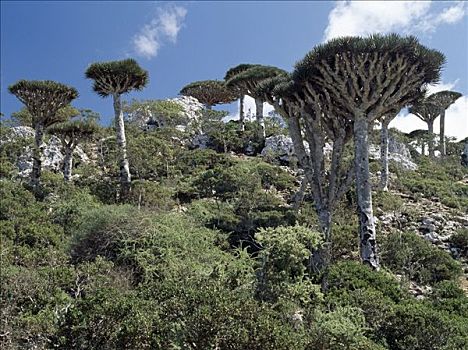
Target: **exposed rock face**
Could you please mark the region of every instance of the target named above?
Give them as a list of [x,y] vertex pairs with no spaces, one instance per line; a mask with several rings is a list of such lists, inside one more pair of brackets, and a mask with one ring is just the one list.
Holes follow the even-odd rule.
[[[184,96],[174,98],[166,100],[172,102],[179,104],[183,110],[181,119],[187,121],[182,124],[176,126],[176,128],[182,131],[193,122],[198,120],[198,112],[206,107],[195,98]],[[165,126],[166,122],[164,116],[155,114],[148,108],[142,108],[130,114],[130,119],[139,127],[146,130]]]
[[196,99],[197,98],[185,96],[181,96],[168,100],[177,103],[183,108],[185,114],[189,121],[190,120],[197,120],[198,118],[198,112],[206,107]]
[[[281,135],[275,135],[265,139],[265,146],[261,152],[262,157],[272,157],[276,159],[285,164],[289,164],[297,161],[292,140],[289,136]],[[305,143],[305,147],[307,152],[309,151],[309,147],[307,143]],[[327,152],[326,148],[324,152]]]
[[[410,170],[417,170],[417,164],[413,160],[409,148],[403,143],[398,141],[390,134],[389,141],[389,160],[392,160],[399,164],[403,169]],[[380,146],[376,145],[369,145],[369,159],[380,160]]]
[[[64,156],[62,152],[62,147],[59,138],[55,136],[51,136],[48,141],[43,143],[42,147],[43,151],[42,164],[43,169],[55,171],[60,171]],[[32,170],[33,161],[32,158],[32,139],[31,142],[31,146],[27,146],[22,154],[18,158],[16,164],[18,168],[20,176],[29,176]],[[11,142],[19,138],[34,138],[34,129],[26,126],[20,126],[11,128],[11,133],[3,140],[0,143]],[[83,150],[79,147],[77,147],[74,153],[84,163],[89,162],[89,158]]]

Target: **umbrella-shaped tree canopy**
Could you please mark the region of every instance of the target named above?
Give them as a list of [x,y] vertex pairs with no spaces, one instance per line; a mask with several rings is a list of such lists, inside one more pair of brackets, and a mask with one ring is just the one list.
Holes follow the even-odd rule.
[[358,111],[370,120],[376,119],[392,110],[409,104],[418,97],[424,84],[435,83],[440,79],[441,69],[445,61],[444,55],[438,51],[429,49],[419,43],[414,36],[402,37],[396,34],[389,35],[373,35],[365,38],[359,37],[345,37],[334,39],[324,44],[319,45],[307,54],[304,59],[297,63],[293,75],[294,80],[303,83],[308,87],[318,85],[338,104],[352,116]]
[[85,72],[86,78],[94,80],[93,89],[96,93],[103,97],[115,94],[122,94],[130,92],[132,90],[142,90],[147,84],[149,79],[148,72],[140,67],[135,59],[128,59],[119,61],[100,62],[91,64]]
[[224,81],[216,80],[205,80],[203,81],[199,81],[193,82],[187,85],[181,89],[180,94],[186,96],[190,96],[195,98],[202,103],[210,107],[214,105],[230,103],[234,101],[241,96],[234,90],[227,87]]
[[10,93],[14,94],[26,107],[28,111],[31,115],[32,127],[37,123],[41,123],[46,127],[58,122],[65,120],[66,116],[57,112],[61,109],[66,106],[74,99],[78,97],[78,93],[75,88],[53,81],[48,80],[44,81],[35,81],[21,80],[8,87]]

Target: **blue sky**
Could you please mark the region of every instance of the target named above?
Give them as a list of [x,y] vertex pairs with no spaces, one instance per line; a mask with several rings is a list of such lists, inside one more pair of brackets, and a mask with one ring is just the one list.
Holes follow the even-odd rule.
[[[468,45],[467,4],[460,2],[399,2],[393,1],[327,2],[83,2],[52,2],[41,1],[27,2],[1,1],[1,111],[7,116],[21,107],[20,102],[6,90],[9,85],[20,79],[56,80],[76,87],[81,94],[74,104],[77,108],[91,108],[101,113],[104,123],[108,123],[113,113],[111,100],[101,98],[91,91],[91,82],[84,78],[84,70],[92,62],[133,57],[150,73],[150,84],[141,92],[129,94],[126,98],[153,99],[175,97],[182,86],[194,80],[222,79],[227,69],[239,63],[259,63],[273,65],[289,70],[315,45],[329,38],[344,35],[364,35],[375,32],[394,32],[417,35],[424,45],[444,52],[447,58],[440,89],[450,88],[468,95]],[[447,134],[460,137],[468,135],[467,107],[468,99],[464,96],[447,116]],[[403,113],[393,123],[404,130],[425,126]],[[236,114],[236,104],[222,107]]]

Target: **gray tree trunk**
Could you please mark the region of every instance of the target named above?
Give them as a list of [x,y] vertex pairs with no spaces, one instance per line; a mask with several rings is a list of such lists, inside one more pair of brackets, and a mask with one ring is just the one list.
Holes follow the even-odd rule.
[[74,147],[70,145],[65,148],[65,153],[63,167],[64,180],[66,181],[70,181],[72,173],[73,159],[73,153]]
[[360,256],[363,263],[369,265],[375,269],[379,269],[379,263],[377,255],[376,233],[373,214],[371,187],[369,171],[368,144],[368,132],[369,124],[367,120],[364,116],[357,116],[354,123],[355,164],[356,180],[357,201],[358,205],[359,227],[360,245]]
[[445,109],[443,109],[441,110],[440,119],[440,147],[441,157],[444,157],[446,154],[445,134]]
[[389,135],[388,128],[389,122],[385,118],[382,120],[381,135],[381,145],[380,149],[381,157],[381,176],[380,187],[382,191],[388,191],[389,168],[388,163],[389,141]]
[[244,132],[245,130],[245,123],[244,104],[244,96],[242,95],[239,99],[239,127],[241,132]]
[[263,101],[259,99],[255,99],[256,113],[256,118],[259,128],[259,132],[258,137],[263,141],[266,137],[265,125],[264,121],[263,110]]
[[127,153],[126,141],[124,120],[121,102],[121,96],[118,94],[114,94],[114,107],[116,123],[117,140],[117,144],[119,148],[120,158],[120,171],[121,193],[121,197],[124,198],[126,197],[130,189],[131,183],[131,178]]
[[434,120],[431,120],[427,122],[428,126],[428,137],[429,135],[428,144],[429,155],[431,158],[435,158],[434,145],[434,137],[433,128]]
[[40,183],[41,172],[42,160],[42,147],[44,131],[44,125],[41,123],[37,123],[35,126],[35,141],[33,151],[33,166],[31,174],[31,184],[34,189],[37,189]]
[[307,176],[303,176],[305,177],[303,178],[299,189],[297,193],[295,194],[294,199],[293,210],[297,212],[299,209],[301,204],[302,204],[308,184]]

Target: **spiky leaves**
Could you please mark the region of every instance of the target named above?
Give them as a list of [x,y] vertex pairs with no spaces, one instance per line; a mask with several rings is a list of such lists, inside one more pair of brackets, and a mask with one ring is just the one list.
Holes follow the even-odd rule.
[[56,113],[62,108],[68,105],[74,99],[78,97],[78,93],[76,89],[63,84],[48,80],[44,81],[35,81],[21,80],[8,87],[10,93],[14,94],[26,107],[32,117],[31,121],[34,128],[37,123],[43,124],[46,127],[63,120],[63,115]]
[[72,120],[64,122],[55,124],[47,128],[47,132],[54,135],[58,137],[64,142],[75,146],[81,140],[88,138],[96,132],[99,128],[98,124],[94,120],[89,121],[83,120]]
[[444,55],[438,51],[429,49],[420,44],[415,36],[401,37],[396,34],[388,35],[374,35],[365,38],[359,37],[348,37],[338,38],[318,46],[307,54],[305,58],[297,63],[294,73],[294,79],[308,84],[318,84],[345,110],[354,117],[357,111],[371,121],[387,113],[392,109],[401,108],[410,103],[418,96],[423,85],[436,82],[440,79],[441,68],[445,61]]
[[279,76],[288,75],[285,71],[276,67],[255,64],[249,65],[243,64],[230,69],[226,74],[226,85],[234,89],[239,89],[254,98],[258,98],[262,97],[257,91],[257,89],[264,80]]
[[436,93],[429,95],[427,99],[428,102],[436,105],[445,110],[446,109],[458,99],[462,96],[462,94],[458,92],[445,90],[446,91],[440,91]]
[[234,90],[227,87],[223,81],[215,80],[206,80],[204,81],[197,81],[189,84],[182,88],[180,92],[181,95],[193,97],[210,108],[215,105],[220,104],[231,103],[241,96]]
[[132,90],[142,90],[147,84],[149,79],[148,72],[140,67],[134,59],[125,59],[127,60],[92,63],[87,69],[85,73],[86,78],[94,80],[93,86],[93,90],[102,97],[117,94],[119,95],[130,92]]

